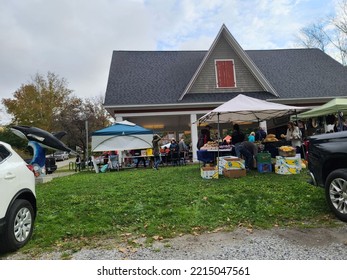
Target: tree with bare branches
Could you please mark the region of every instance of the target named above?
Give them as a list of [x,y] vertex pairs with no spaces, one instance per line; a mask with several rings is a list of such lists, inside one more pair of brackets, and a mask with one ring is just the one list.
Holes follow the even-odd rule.
[[320,19],[315,23],[301,29],[298,38],[299,45],[309,48],[319,48],[324,52],[330,55],[339,61],[344,65],[347,65],[347,0],[340,0],[337,5],[336,14],[335,16],[329,16],[324,19]]

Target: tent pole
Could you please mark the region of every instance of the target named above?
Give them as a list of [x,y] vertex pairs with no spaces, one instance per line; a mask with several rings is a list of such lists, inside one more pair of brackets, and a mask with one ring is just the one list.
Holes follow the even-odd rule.
[[338,111],[338,118],[339,128],[340,130],[338,131],[342,131],[343,129],[343,125],[342,120],[341,111]]
[[296,118],[296,122],[298,125],[298,118],[297,114],[298,116],[297,111],[296,109],[294,110]]
[[218,143],[217,142],[218,147],[217,154],[217,162],[216,160],[217,168],[218,173],[219,171],[219,155],[220,157],[219,153],[220,154],[219,150],[220,136],[220,122],[219,118],[220,114],[219,112],[217,115],[218,122],[217,123],[218,135],[217,139]]

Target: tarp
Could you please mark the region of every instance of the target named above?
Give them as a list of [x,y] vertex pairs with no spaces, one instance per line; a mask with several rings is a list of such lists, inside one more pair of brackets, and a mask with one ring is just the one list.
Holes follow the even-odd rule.
[[133,123],[126,121],[118,122],[110,126],[92,133],[92,152],[106,151],[123,150],[143,149],[152,148],[153,131],[142,127]]
[[297,115],[298,119],[304,119],[308,118],[324,116],[337,113],[342,112],[345,114],[347,113],[347,98],[336,98],[318,107],[312,109],[306,112]]
[[288,114],[308,110],[308,108],[304,107],[290,106],[267,101],[246,96],[241,93],[234,98],[221,105],[203,116],[197,120],[201,123],[218,123],[241,122],[257,122],[267,120],[278,117]]

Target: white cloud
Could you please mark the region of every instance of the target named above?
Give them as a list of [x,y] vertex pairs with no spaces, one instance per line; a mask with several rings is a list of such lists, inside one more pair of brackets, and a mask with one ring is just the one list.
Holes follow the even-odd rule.
[[264,49],[293,47],[294,35],[298,33],[300,28],[321,16],[333,11],[334,1],[318,0],[189,0],[112,0],[96,0],[92,1],[76,0],[0,0],[0,34],[1,38],[0,51],[0,98],[12,97],[13,92],[37,73],[44,75],[49,71],[65,78],[77,96],[90,97],[104,94],[113,50],[179,50],[188,49],[207,50],[215,38],[223,22],[244,49]]

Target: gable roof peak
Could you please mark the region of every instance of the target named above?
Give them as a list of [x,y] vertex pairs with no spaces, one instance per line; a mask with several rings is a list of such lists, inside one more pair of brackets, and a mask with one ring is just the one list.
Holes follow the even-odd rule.
[[249,69],[254,75],[264,89],[272,94],[277,97],[279,96],[276,91],[270,83],[261,72],[255,64],[247,54],[242,48],[233,36],[228,29],[223,23],[216,37],[192,78],[178,100],[181,101],[184,97],[189,91],[206,63],[206,62],[211,55],[215,48],[217,44],[222,38],[222,35],[226,39],[230,46],[232,47]]

